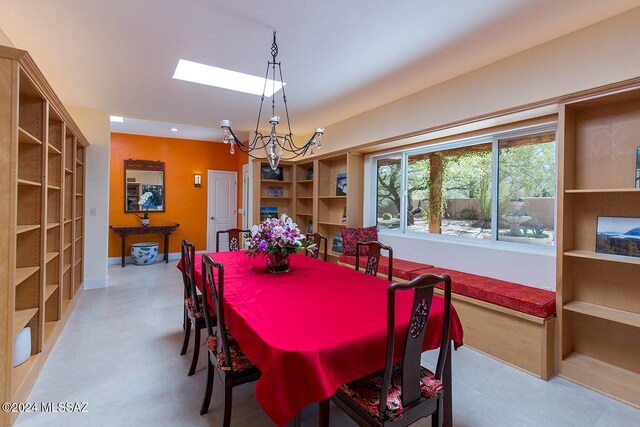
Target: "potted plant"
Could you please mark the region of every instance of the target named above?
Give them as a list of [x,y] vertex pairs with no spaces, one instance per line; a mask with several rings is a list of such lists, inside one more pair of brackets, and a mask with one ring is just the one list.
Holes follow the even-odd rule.
[[274,273],[282,273],[290,271],[290,255],[295,252],[300,248],[306,248],[310,247],[311,242],[307,240],[298,227],[285,213],[279,218],[268,218],[258,225],[254,225],[249,233],[244,236],[247,240],[247,255],[251,257],[264,256],[266,260],[267,271]]
[[142,220],[142,226],[148,226],[150,221],[149,218],[149,212],[148,210],[150,206],[153,193],[148,191],[143,194],[140,198],[138,202],[141,211],[143,211],[143,215],[141,216],[137,214],[135,215]]

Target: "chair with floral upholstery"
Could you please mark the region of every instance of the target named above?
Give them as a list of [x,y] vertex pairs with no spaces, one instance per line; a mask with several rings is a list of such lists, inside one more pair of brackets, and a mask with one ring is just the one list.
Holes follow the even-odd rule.
[[223,230],[216,232],[216,252],[220,252],[220,244],[219,240],[221,234],[228,234],[228,251],[237,251],[241,250],[242,235],[251,231],[237,228],[231,228],[233,229]]
[[393,261],[393,249],[389,246],[387,246],[378,241],[369,241],[367,242],[357,242],[356,247],[356,255],[355,270],[359,272],[360,262],[360,255],[365,253],[368,257],[364,273],[374,276],[377,275],[380,261],[381,251],[385,249],[388,253],[388,280],[392,281]]
[[[260,370],[246,357],[237,343],[226,328],[224,313],[224,265],[216,262],[208,255],[203,255],[202,260],[203,284],[203,294],[212,296],[216,306],[217,318],[217,326],[214,331],[215,324],[211,317],[205,314],[205,321],[208,333],[207,344],[208,351],[207,378],[205,393],[202,403],[200,412],[201,416],[208,412],[211,398],[214,380],[214,372],[217,371],[224,386],[224,394],[223,427],[229,427],[232,407],[233,387],[258,380],[261,375]],[[203,298],[204,313],[209,313],[209,298]]]
[[[441,426],[443,422],[443,372],[448,349],[451,311],[451,278],[446,274],[439,276],[430,274],[419,276],[407,283],[392,283],[388,289],[386,360],[384,369],[341,386],[330,399],[360,425],[405,427],[426,416],[432,415],[432,426]],[[444,281],[444,313],[440,349],[434,373],[421,366],[421,356],[427,323],[435,286]],[[395,329],[396,309],[396,295],[401,292],[413,292],[413,302],[411,310],[407,312],[409,323],[406,334],[401,334]],[[320,415],[321,425],[328,425],[329,417],[329,406],[327,400],[320,404]],[[401,361],[394,360],[394,354],[403,354]],[[404,346],[402,353],[396,351],[396,344]]]
[[[181,259],[184,290],[184,316],[183,320],[184,338],[180,355],[186,354],[190,338],[192,325],[195,331],[194,344],[194,352],[191,365],[188,374],[190,376],[194,374],[196,369],[199,355],[201,330],[205,328],[204,316],[202,304],[202,295],[198,295],[195,284],[195,273],[194,269],[195,249],[195,245],[183,239],[181,243]],[[211,317],[213,322],[217,321],[215,310],[211,308]]]
[[325,236],[320,233],[314,233],[312,234],[307,234],[306,236],[307,240],[313,241],[313,247],[307,248],[307,256],[311,256],[317,259],[321,249],[321,245],[324,241],[324,255],[323,257],[324,261],[327,261],[328,253],[328,240]]

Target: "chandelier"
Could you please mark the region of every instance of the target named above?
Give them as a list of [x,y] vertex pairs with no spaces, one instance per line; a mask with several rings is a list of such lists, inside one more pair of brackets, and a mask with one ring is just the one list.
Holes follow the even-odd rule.
[[[223,142],[230,145],[230,154],[235,153],[235,147],[252,158],[264,160],[268,160],[270,166],[274,171],[278,166],[280,160],[291,160],[306,154],[313,156],[313,148],[321,149],[320,141],[325,128],[318,128],[309,140],[302,147],[295,144],[291,130],[286,97],[280,62],[276,62],[278,51],[276,40],[276,33],[274,29],[271,50],[272,60],[268,61],[263,92],[261,98],[256,127],[252,141],[245,142],[237,138],[231,127],[231,122],[223,119],[220,123],[224,133]],[[270,133],[263,133],[259,130],[270,70],[272,74],[271,82],[273,86],[272,91],[271,114],[268,121],[270,125]],[[278,78],[281,87],[288,134],[278,134],[277,127],[280,123],[280,116],[276,115],[276,78]]]

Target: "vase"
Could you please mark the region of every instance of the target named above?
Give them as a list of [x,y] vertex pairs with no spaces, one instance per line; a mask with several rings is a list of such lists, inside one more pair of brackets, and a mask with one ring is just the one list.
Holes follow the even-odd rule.
[[267,271],[275,274],[278,273],[285,273],[290,271],[290,254],[266,254],[266,265]]
[[144,219],[141,219],[142,225],[144,227],[148,226],[150,222],[150,221],[147,217],[147,219],[142,218]]
[[151,242],[143,242],[139,243],[131,244],[131,255],[134,265],[148,265],[153,264],[156,260],[158,253],[158,248],[159,244]]

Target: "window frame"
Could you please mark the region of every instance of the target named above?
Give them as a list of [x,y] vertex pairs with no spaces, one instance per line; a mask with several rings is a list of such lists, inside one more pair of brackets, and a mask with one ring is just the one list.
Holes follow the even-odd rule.
[[[374,194],[370,205],[372,225],[377,225],[378,189],[377,181],[378,161],[393,156],[401,156],[400,221],[400,227],[396,229],[379,229],[378,233],[383,235],[404,236],[418,239],[467,244],[475,246],[494,247],[517,250],[523,252],[555,252],[557,239],[558,159],[558,136],[557,121],[548,123],[538,124],[500,132],[489,132],[483,135],[424,145],[416,147],[394,150],[370,156],[371,166],[369,177],[371,181],[371,188]],[[492,160],[491,169],[491,239],[472,239],[468,237],[447,235],[413,231],[407,230],[407,217],[406,213],[408,192],[408,162],[409,156],[433,152],[442,151],[487,143],[491,143],[491,156]],[[555,176],[554,215],[554,236],[553,245],[547,246],[515,242],[502,241],[498,239],[499,181],[499,144],[501,140],[548,132],[555,132],[555,157],[554,172]]]

